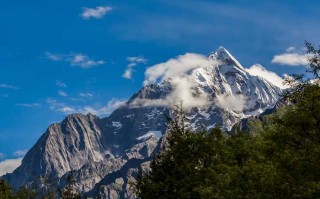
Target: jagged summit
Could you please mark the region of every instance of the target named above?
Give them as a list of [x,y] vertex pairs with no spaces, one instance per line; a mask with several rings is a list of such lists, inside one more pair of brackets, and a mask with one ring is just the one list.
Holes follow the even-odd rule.
[[218,49],[214,52],[221,53],[226,53],[230,55],[231,55],[227,49],[223,46],[218,47],[220,48],[216,48]]
[[233,65],[243,70],[244,70],[244,68],[239,62],[227,49],[222,46],[220,46],[217,50],[210,54],[209,59],[209,60],[214,61],[212,60],[217,60],[221,62],[222,62],[221,66],[228,65]]

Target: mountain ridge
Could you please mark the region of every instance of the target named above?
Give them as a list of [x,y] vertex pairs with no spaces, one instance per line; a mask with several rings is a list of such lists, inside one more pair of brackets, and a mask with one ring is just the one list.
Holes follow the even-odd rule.
[[[2,177],[8,181],[10,185],[16,188],[25,185],[30,185],[39,177],[51,179],[53,185],[64,186],[66,177],[72,173],[77,179],[76,186],[79,191],[88,193],[92,196],[98,192],[106,197],[113,198],[121,197],[135,198],[128,183],[128,179],[134,179],[140,169],[147,169],[150,161],[159,148],[162,138],[166,133],[166,115],[171,116],[171,106],[178,103],[180,97],[187,97],[187,116],[190,127],[198,131],[204,127],[208,129],[219,126],[229,131],[241,119],[259,114],[272,107],[278,102],[282,89],[263,78],[252,75],[222,46],[208,57],[209,65],[197,67],[174,78],[166,79],[160,82],[144,86],[128,100],[126,104],[113,111],[108,117],[100,118],[91,114],[73,114],[66,117],[62,122],[52,124],[23,158],[22,165],[13,172]],[[121,171],[124,176],[110,175]],[[107,175],[110,179],[106,180]]]

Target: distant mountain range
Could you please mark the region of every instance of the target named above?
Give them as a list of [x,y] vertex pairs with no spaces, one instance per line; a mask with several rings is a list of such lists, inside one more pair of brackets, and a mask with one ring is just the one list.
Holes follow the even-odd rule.
[[[237,123],[245,118],[258,115],[270,108],[275,107],[283,90],[262,77],[251,75],[225,48],[221,47],[209,56],[208,65],[195,67],[184,73],[161,81],[161,82],[147,85],[142,88],[129,99],[126,104],[117,109],[109,116],[105,118],[100,118],[91,114],[84,115],[80,114],[73,114],[68,116],[60,123],[52,124],[25,156],[21,165],[13,173],[3,176],[11,186],[18,187],[37,183],[38,187],[53,186],[64,187],[67,176],[72,174],[75,180],[75,187],[80,191],[92,197],[99,193],[105,198],[135,198],[129,182],[134,180],[140,169],[148,169],[153,156],[158,151],[163,136],[166,132],[166,120],[165,115],[171,115],[171,105],[179,102],[179,96],[186,96],[188,100],[185,103],[190,126],[196,130],[206,128],[208,129],[219,126],[228,131]],[[42,179],[47,179],[45,184]]]

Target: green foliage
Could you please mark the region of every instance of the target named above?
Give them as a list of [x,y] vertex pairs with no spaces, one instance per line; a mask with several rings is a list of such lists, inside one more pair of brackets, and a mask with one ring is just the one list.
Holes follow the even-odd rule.
[[21,188],[14,194],[16,199],[32,199],[36,198],[36,194],[37,195],[35,191],[29,189],[24,187]]
[[[229,162],[227,151],[223,148],[226,138],[219,129],[212,130],[209,134],[204,131],[196,134],[188,130],[184,131],[179,131],[182,129],[175,129],[178,131],[172,131],[171,135],[168,139],[168,150],[165,150],[157,156],[151,165],[152,171],[139,180],[137,185],[141,198],[199,198],[202,196],[211,195],[215,195],[219,197],[223,197],[223,194],[216,191],[224,189],[224,181],[228,182],[229,177],[223,173],[228,174],[228,167],[224,166]],[[202,184],[198,184],[199,180],[203,182]],[[214,166],[215,169],[209,169]]]
[[1,179],[0,182],[0,199],[12,199],[14,198],[10,188],[8,184],[7,184],[5,180]]

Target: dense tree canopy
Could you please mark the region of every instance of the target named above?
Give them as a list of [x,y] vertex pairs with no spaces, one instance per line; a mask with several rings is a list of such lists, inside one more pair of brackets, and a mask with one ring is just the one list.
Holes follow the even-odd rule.
[[0,199],[12,199],[13,197],[13,195],[10,188],[6,182],[5,180],[1,179],[0,182]]

